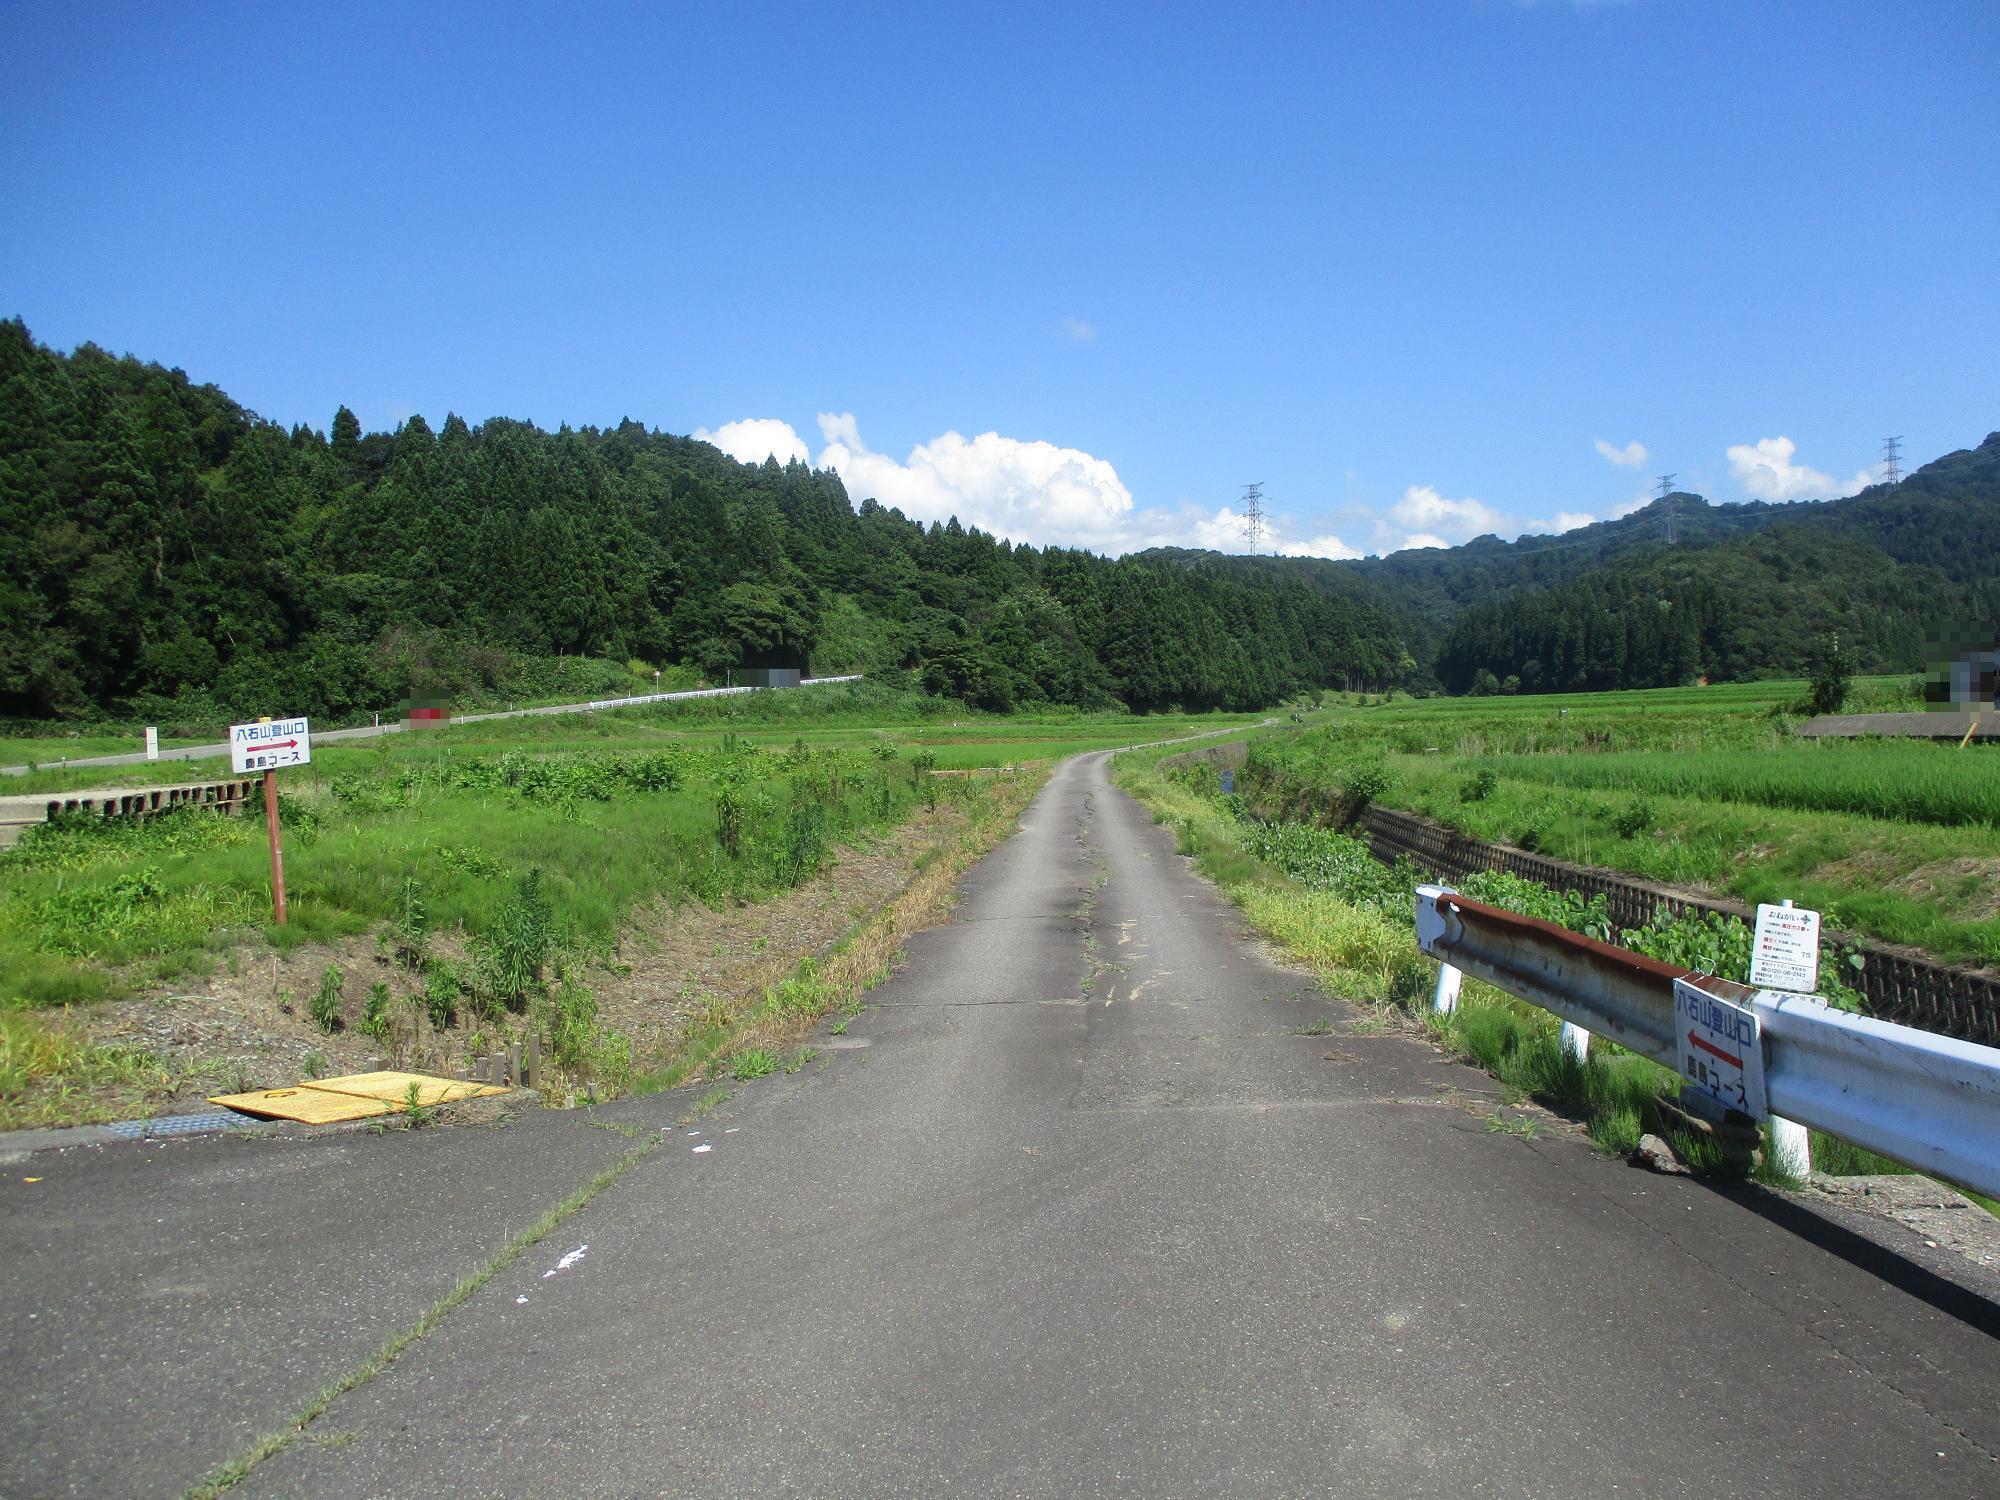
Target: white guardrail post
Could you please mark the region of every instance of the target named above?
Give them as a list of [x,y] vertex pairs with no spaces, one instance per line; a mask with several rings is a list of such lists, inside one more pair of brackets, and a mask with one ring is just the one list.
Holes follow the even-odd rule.
[[[1462,972],[1448,961],[1440,960],[1439,972],[1433,999],[1433,1015],[1449,1016],[1455,1013],[1463,978]],[[1456,894],[1447,888],[1439,887],[1439,891],[1448,894]]]
[[1836,1010],[1815,997],[1780,994],[1690,972],[1546,923],[1470,900],[1437,885],[1417,889],[1415,917],[1419,946],[1453,972],[1463,971],[1555,1013],[1580,1035],[1578,1057],[1593,1032],[1679,1073],[1686,1053],[1675,1014],[1674,980],[1685,979],[1716,998],[1756,1012],[1775,1166],[1800,1176],[1808,1169],[1806,1130],[1819,1129],[1913,1168],[2000,1197],[2000,1049]]

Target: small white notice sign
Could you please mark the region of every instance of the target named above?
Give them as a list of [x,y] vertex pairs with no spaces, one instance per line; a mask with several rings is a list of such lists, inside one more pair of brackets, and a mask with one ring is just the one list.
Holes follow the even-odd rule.
[[1758,905],[1749,980],[1756,987],[1810,995],[1817,990],[1820,941],[1820,912],[1788,905]]
[[1768,1113],[1759,1018],[1753,1010],[1717,997],[1685,979],[1674,980],[1676,1048],[1685,1080],[1722,1106],[1762,1120]]
[[231,726],[229,742],[232,770],[237,773],[272,770],[308,764],[310,759],[309,719],[301,717],[269,720]]

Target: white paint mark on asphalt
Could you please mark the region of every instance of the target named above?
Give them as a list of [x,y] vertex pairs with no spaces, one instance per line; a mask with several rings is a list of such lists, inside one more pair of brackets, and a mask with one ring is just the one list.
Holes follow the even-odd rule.
[[551,1277],[562,1271],[568,1270],[585,1258],[588,1247],[586,1243],[562,1256],[555,1266],[543,1273],[543,1280]]
[[702,1143],[691,1148],[691,1154],[700,1154],[712,1151],[712,1143]]

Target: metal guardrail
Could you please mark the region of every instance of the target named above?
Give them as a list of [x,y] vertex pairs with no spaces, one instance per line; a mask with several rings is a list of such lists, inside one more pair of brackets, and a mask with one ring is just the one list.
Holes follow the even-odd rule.
[[1836,1010],[1811,997],[1781,994],[1695,973],[1426,884],[1417,889],[1415,917],[1419,947],[1442,963],[1435,1008],[1454,1009],[1461,973],[1475,976],[1564,1019],[1564,1045],[1581,1058],[1595,1032],[1677,1073],[1683,1057],[1674,999],[1675,980],[1689,981],[1712,996],[1753,1010],[1761,1031],[1765,1084],[1777,1152],[1791,1171],[1807,1168],[1804,1126],[1818,1129],[1924,1172],[2000,1197],[2000,1049]]
[[[1357,821],[1377,859],[1388,865],[1407,854],[1431,881],[1448,885],[1484,870],[1504,870],[1559,890],[1604,897],[1618,927],[1641,928],[1662,908],[1674,915],[1707,911],[1753,924],[1755,911],[1738,903],[1668,889],[1610,870],[1577,865],[1502,844],[1486,843],[1420,814],[1369,805]],[[1866,959],[1860,973],[1843,976],[1864,995],[1869,1013],[1922,1030],[1946,1034],[1991,1047],[2000,1045],[2000,977],[1936,961],[1862,937],[1828,930],[1822,935],[1841,947],[1851,947]]]

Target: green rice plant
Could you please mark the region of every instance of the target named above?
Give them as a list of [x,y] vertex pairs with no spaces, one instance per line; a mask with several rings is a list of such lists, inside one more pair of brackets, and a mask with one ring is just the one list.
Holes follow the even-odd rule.
[[1589,755],[1519,755],[1489,760],[1486,765],[1512,779],[1581,788],[1611,790],[1817,812],[1845,812],[1878,819],[1949,825],[2000,826],[2000,776],[1991,747],[1974,747],[1962,752],[1952,746],[1911,741],[1865,742],[1789,742],[1776,749],[1698,749],[1678,753],[1632,752]]

